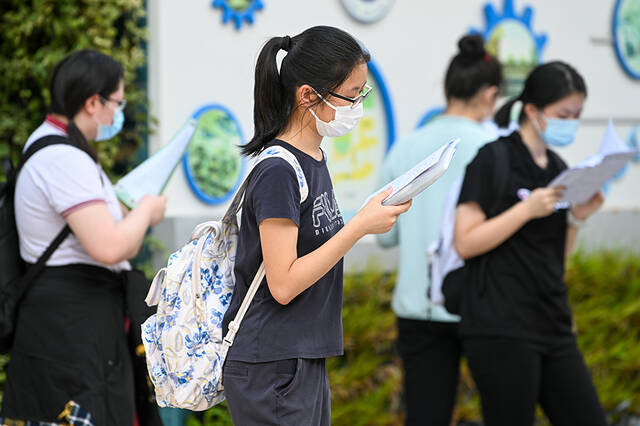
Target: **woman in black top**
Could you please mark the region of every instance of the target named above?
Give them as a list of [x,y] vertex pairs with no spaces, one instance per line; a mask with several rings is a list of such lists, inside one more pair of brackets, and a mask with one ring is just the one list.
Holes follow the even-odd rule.
[[362,115],[363,102],[371,89],[366,83],[368,54],[349,34],[336,28],[320,26],[311,28],[294,37],[274,37],[265,44],[257,61],[255,73],[254,137],[242,148],[245,155],[255,155],[274,145],[281,146],[294,155],[301,167],[307,182],[308,196],[302,201],[297,175],[289,163],[280,157],[263,161],[252,170],[244,198],[235,269],[236,290],[223,322],[223,335],[235,315],[261,262],[265,262],[266,282],[260,286],[246,314],[227,356],[223,372],[226,399],[235,425],[328,425],[330,421],[330,400],[325,358],[343,354],[341,309],[342,305],[342,257],[364,234],[388,232],[399,214],[409,209],[410,202],[397,206],[382,207],[381,203],[390,191],[377,195],[345,225],[335,199],[325,157],[320,146],[324,137],[340,137],[352,130]]
[[577,344],[563,279],[565,257],[574,247],[578,225],[603,205],[604,197],[598,192],[586,204],[570,206],[558,203],[564,189],[546,187],[567,166],[550,146],[566,146],[574,140],[587,91],[584,81],[574,68],[562,62],[552,62],[537,67],[526,80],[522,94],[504,106],[496,115],[497,125],[506,127],[513,108],[522,108],[519,117],[520,130],[483,147],[467,168],[459,200],[454,238],[457,251],[467,262],[469,283],[465,288],[461,311],[460,332],[468,362],[482,399],[483,414],[486,425],[532,425],[537,401],[554,425],[606,425],[605,415]]

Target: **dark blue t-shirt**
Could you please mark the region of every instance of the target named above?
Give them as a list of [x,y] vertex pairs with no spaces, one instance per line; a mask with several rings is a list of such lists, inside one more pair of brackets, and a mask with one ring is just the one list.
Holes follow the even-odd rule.
[[[300,191],[295,173],[291,165],[281,158],[269,158],[258,164],[251,173],[242,209],[235,268],[236,288],[229,308],[223,320],[223,334],[227,331],[229,322],[234,318],[263,259],[258,225],[264,220],[271,218],[288,218],[298,226],[297,254],[299,258],[317,249],[339,231],[345,224],[336,202],[326,160],[318,161],[287,143],[275,139],[270,145],[276,144],[285,148],[295,155],[303,170],[309,189],[308,198],[300,204]],[[263,362],[293,358],[323,358],[343,354],[342,316],[343,264],[341,260],[319,280],[296,297],[288,305],[281,305],[272,297],[265,279],[261,284],[245,316],[227,357],[232,360],[250,362]]]

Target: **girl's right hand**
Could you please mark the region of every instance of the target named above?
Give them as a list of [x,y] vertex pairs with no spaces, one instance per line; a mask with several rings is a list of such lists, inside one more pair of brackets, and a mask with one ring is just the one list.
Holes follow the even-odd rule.
[[392,187],[375,196],[355,215],[354,220],[359,228],[362,236],[369,234],[380,234],[389,232],[400,214],[405,213],[411,205],[412,200],[396,206],[383,206],[381,202],[392,193]]
[[564,187],[555,187],[549,188],[545,187],[535,189],[523,203],[527,206],[528,213],[530,219],[542,218],[550,215],[554,210],[557,203],[560,199],[564,191]]
[[140,207],[143,207],[148,209],[150,216],[150,226],[154,226],[163,220],[166,208],[167,197],[163,195],[156,196],[154,195],[145,195],[141,200],[139,204]]

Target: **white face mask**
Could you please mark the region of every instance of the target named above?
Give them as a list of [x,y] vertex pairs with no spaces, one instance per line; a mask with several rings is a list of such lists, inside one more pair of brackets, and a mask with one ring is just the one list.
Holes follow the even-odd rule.
[[330,107],[335,110],[335,118],[328,122],[322,121],[310,107],[309,110],[316,120],[316,127],[319,134],[324,137],[340,137],[345,135],[354,129],[363,115],[363,104],[360,103],[352,109],[350,105],[336,107],[323,98],[323,97],[316,92],[317,95]]

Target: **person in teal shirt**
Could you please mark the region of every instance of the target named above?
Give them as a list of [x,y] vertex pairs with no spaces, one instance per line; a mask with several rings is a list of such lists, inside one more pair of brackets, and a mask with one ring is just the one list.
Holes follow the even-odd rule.
[[384,162],[381,181],[385,184],[398,177],[445,143],[455,138],[461,138],[458,148],[446,173],[430,187],[414,199],[412,209],[401,217],[389,233],[377,236],[377,242],[384,247],[399,246],[398,276],[392,299],[392,308],[397,316],[398,330],[398,349],[402,358],[404,373],[404,394],[406,405],[406,425],[449,426],[452,414],[457,386],[461,345],[457,335],[458,316],[450,314],[442,305],[431,302],[428,297],[428,247],[438,239],[444,201],[452,185],[463,177],[466,165],[472,160],[481,146],[495,139],[495,135],[482,126],[482,122],[492,115],[502,76],[500,64],[485,51],[482,36],[469,34],[458,41],[459,51],[450,62],[445,79],[446,111],[423,126],[395,142]]

